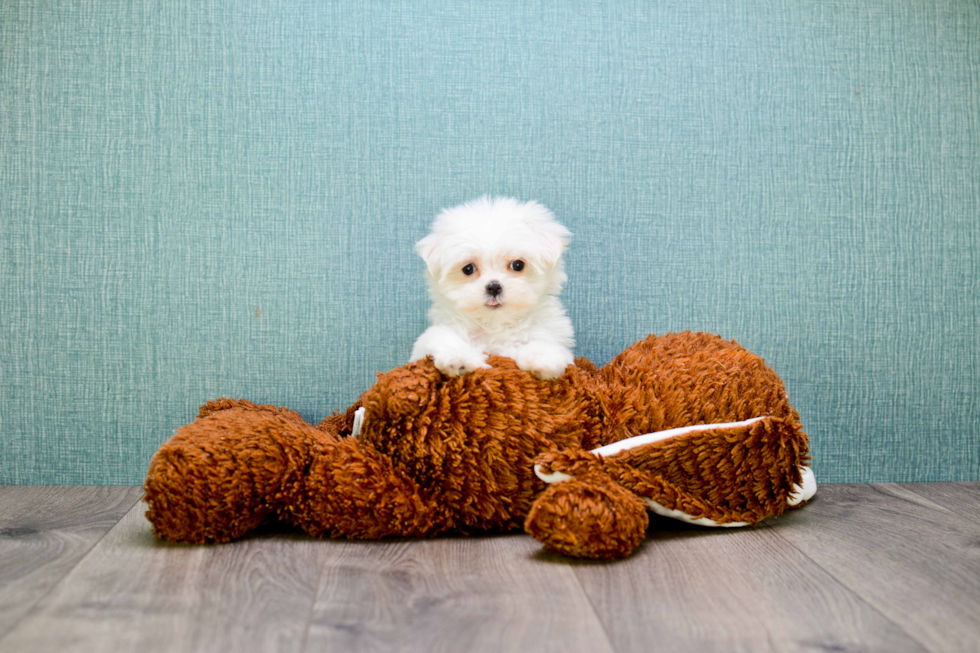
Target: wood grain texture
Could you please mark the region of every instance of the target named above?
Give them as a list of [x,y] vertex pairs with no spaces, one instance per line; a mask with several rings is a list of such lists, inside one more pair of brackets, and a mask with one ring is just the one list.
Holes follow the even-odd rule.
[[0,486],[0,639],[42,599],[119,520],[142,497],[142,488],[94,486],[78,487],[14,486]]
[[300,651],[316,587],[323,543],[303,536],[279,533],[259,535],[228,545],[212,546],[173,545],[155,539],[144,516],[145,506],[137,504],[82,562],[0,644],[4,653],[18,651],[186,651]]
[[980,650],[980,523],[971,517],[978,484],[846,486],[823,485],[808,506],[752,529],[708,530],[655,518],[646,542],[632,558],[615,563],[578,562],[544,553],[538,543],[523,535],[378,542],[315,540],[294,532],[268,530],[227,546],[170,545],[153,538],[136,488],[0,488],[0,623],[10,624],[0,643],[2,653],[45,651],[321,651],[619,651],[976,651]]
[[902,628],[905,632],[932,651],[980,651],[980,524],[967,520],[919,494],[899,485],[823,485],[816,498],[802,510],[793,512],[772,523],[771,529],[822,567],[838,581]]
[[926,498],[933,502],[943,506],[961,517],[980,523],[980,482],[957,482],[953,483],[918,483],[903,485],[902,487]]
[[523,651],[600,652],[614,650],[566,560],[554,560],[542,555],[540,545],[523,534],[481,538],[455,538],[426,541],[379,543],[345,543],[333,551],[335,556],[325,568],[307,642],[306,651],[416,651],[430,653],[441,651]]
[[652,647],[665,651],[751,651],[855,650],[922,651],[922,647],[901,632],[898,627],[830,577],[825,571],[764,526],[742,529],[706,529],[661,518],[652,518],[648,539],[635,555],[617,564],[579,564],[574,569],[618,652],[649,652]]

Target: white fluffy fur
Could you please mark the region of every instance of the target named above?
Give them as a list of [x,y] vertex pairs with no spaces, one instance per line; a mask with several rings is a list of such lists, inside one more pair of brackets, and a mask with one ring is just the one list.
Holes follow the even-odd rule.
[[[519,366],[544,379],[558,378],[573,361],[574,331],[558,298],[566,278],[561,257],[572,234],[555,220],[550,210],[535,202],[522,203],[514,199],[484,197],[444,211],[436,218],[431,234],[416,243],[416,250],[426,263],[428,285],[433,304],[428,314],[431,325],[416,341],[411,354],[411,362],[431,355],[437,368],[451,377],[486,366],[487,354],[511,356]],[[490,282],[500,283],[501,291],[495,298],[487,291]],[[524,269],[516,272],[510,266],[515,261],[523,261]],[[467,276],[463,270],[472,263],[474,270]]]

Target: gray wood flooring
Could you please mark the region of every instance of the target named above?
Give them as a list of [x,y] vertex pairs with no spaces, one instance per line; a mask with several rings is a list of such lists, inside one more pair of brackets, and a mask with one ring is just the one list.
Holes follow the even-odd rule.
[[709,530],[654,517],[647,541],[631,559],[610,564],[573,561],[544,553],[536,542],[523,534],[421,541],[354,542],[313,540],[298,532],[271,529],[225,546],[170,545],[152,537],[137,487],[0,487],[0,652],[25,651],[277,651],[554,651],[569,652],[737,651],[980,651],[980,482],[895,485],[824,485],[805,508],[749,529]]

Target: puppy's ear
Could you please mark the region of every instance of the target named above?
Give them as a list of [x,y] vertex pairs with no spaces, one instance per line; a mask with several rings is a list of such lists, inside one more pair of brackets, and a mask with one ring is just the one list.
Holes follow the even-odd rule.
[[568,229],[556,221],[549,210],[535,202],[528,202],[529,207],[534,211],[533,218],[527,222],[536,241],[537,248],[532,264],[545,269],[554,267],[567,247],[572,235]]
[[415,252],[423,259],[430,274],[437,277],[441,266],[438,254],[440,242],[440,238],[435,234],[430,234],[420,240],[415,244]]

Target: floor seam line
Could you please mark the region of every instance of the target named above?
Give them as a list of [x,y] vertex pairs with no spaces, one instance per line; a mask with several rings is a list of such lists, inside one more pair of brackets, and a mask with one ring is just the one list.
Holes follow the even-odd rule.
[[770,524],[762,521],[763,526],[767,527],[772,533],[829,576],[835,583],[848,592],[887,622],[901,632],[913,642],[919,645],[923,650],[932,651],[932,649],[883,612],[867,598],[843,581],[832,571],[814,559],[790,540],[784,537]]
[[324,573],[324,568],[328,561],[325,557],[318,566],[318,576],[315,591],[311,601],[305,627],[299,649],[299,653],[304,653],[309,637],[309,633],[312,627],[312,620],[314,615],[317,602],[321,592]]
[[933,497],[927,496],[915,490],[913,486],[918,484],[914,483],[909,483],[905,484],[899,484],[904,488],[929,501],[935,503],[947,510],[951,513],[964,520],[974,524],[980,524],[980,519],[963,513],[959,509],[950,506]]
[[579,577],[575,565],[570,568],[572,576],[587,602],[605,638],[609,645],[611,651],[619,651],[611,637],[608,630],[597,609],[590,595],[583,585]]

